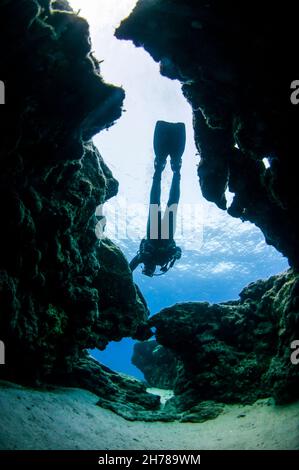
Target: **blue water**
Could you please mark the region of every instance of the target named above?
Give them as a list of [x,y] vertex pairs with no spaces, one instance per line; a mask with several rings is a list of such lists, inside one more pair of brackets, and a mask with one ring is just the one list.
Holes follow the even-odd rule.
[[[240,235],[241,239],[236,250],[236,238],[237,234],[233,233],[233,240],[227,245],[227,249],[206,253],[204,247],[199,251],[184,251],[182,260],[172,271],[161,277],[149,278],[142,275],[139,267],[134,274],[135,281],[140,287],[149,307],[152,315],[164,308],[180,302],[195,301],[206,301],[214,303],[237,299],[242,289],[251,282],[261,279],[265,279],[272,275],[285,271],[288,267],[287,260],[273,248],[266,245],[262,235],[258,229],[254,228],[247,233]],[[143,379],[142,373],[131,364],[134,341],[127,338],[118,343],[111,343],[104,352],[93,351],[93,355],[101,362],[114,370]],[[122,248],[129,260],[139,246],[136,242],[127,242]],[[211,240],[215,240],[215,235],[212,230],[206,237],[207,247]]]
[[[201,228],[197,226],[193,234],[188,230],[194,223],[193,219],[186,222],[183,239],[188,241],[188,249],[183,245],[183,257],[174,269],[165,276],[152,279],[142,276],[138,270],[134,276],[146,299],[152,314],[177,302],[192,301],[219,302],[238,298],[238,294],[248,283],[286,270],[288,265],[285,259],[271,247],[266,246],[261,232],[254,226],[236,221],[202,198],[199,188],[196,166],[200,160],[194,140],[192,109],[183,96],[180,82],[161,76],[158,65],[143,48],[136,48],[131,41],[120,41],[115,38],[114,31],[122,19],[129,15],[136,2],[132,0],[121,2],[114,0],[89,1],[71,0],[72,7],[89,20],[93,49],[101,64],[101,74],[107,82],[123,86],[126,94],[123,117],[107,132],[101,132],[95,139],[95,143],[120,184],[119,194],[132,203],[143,204],[145,214],[129,219],[129,226],[146,228],[147,207],[153,170],[153,156],[152,141],[156,121],[162,119],[174,122],[185,122],[187,133],[186,150],[183,159],[180,207],[184,204],[198,204],[202,210]],[[143,375],[130,364],[133,344],[129,338],[117,343],[110,344],[104,352],[94,351],[93,355],[100,361],[115,370],[138,377]],[[116,240],[129,260],[133,257],[138,248],[143,232],[136,240]],[[163,182],[163,196],[167,197],[172,170],[165,168]],[[114,198],[104,206],[112,204],[118,198]],[[107,217],[108,226],[112,217]]]

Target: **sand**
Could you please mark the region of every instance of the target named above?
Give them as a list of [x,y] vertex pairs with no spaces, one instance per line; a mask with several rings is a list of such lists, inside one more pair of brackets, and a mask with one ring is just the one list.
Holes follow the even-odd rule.
[[38,450],[42,449],[61,450],[165,450],[248,449],[299,449],[299,403],[276,407],[271,400],[261,400],[250,406],[226,406],[224,413],[214,420],[199,424],[183,423],[159,423],[129,422],[110,411],[96,406],[97,397],[91,393],[78,389],[57,388],[46,392],[27,389],[3,382],[0,386],[0,404],[1,410],[0,433],[0,449]]

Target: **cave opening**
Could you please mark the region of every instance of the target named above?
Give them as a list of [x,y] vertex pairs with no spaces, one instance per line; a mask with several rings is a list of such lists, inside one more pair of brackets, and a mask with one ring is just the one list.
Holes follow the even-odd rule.
[[[129,16],[136,0],[71,0],[75,12],[67,0],[7,0],[0,2],[1,35],[2,95],[1,184],[2,243],[0,253],[0,446],[4,449],[120,449],[241,448],[298,448],[299,350],[299,240],[297,175],[295,171],[298,115],[290,99],[289,85],[297,70],[284,51],[295,42],[296,29],[288,28],[288,35],[279,35],[283,8],[270,8],[263,17],[259,3],[248,2],[239,8],[221,0],[140,0]],[[183,157],[180,206],[175,240],[183,255],[165,276],[152,278],[142,275],[142,265],[166,266],[156,254],[131,263],[146,234],[150,197],[154,192],[152,182],[163,178],[163,212],[175,172],[180,177],[180,152],[168,147],[171,158],[164,173],[164,152],[155,168],[154,157],[158,157],[153,137],[159,121],[183,121],[187,128],[187,147]],[[285,18],[294,22],[294,15],[287,11]],[[102,239],[100,228],[106,224]]]
[[[104,159],[120,184],[118,196],[105,204],[105,214],[107,218],[106,235],[120,247],[129,260],[135,255],[145,231],[149,193],[153,170],[152,138],[155,122],[167,115],[169,120],[184,120],[187,130],[187,147],[183,158],[182,185],[177,241],[183,250],[183,259],[165,276],[151,279],[143,276],[138,269],[134,277],[144,296],[152,314],[178,302],[198,301],[219,302],[237,299],[239,293],[245,285],[260,278],[267,278],[288,268],[287,260],[272,247],[266,245],[261,231],[252,224],[235,219],[205,200],[201,195],[198,183],[197,166],[199,159],[194,141],[191,108],[183,96],[180,83],[162,76],[157,63],[141,48],[137,49],[131,42],[117,40],[114,36],[114,31],[122,19],[129,15],[137,0],[127,0],[120,2],[116,0],[71,0],[69,4],[90,22],[91,37],[96,57],[101,61],[101,73],[107,82],[122,86],[126,93],[123,116],[111,129],[96,136],[94,140]],[[127,338],[118,343],[110,343],[104,352],[92,351],[95,358],[115,370],[142,378],[142,374],[131,363],[134,341]],[[171,177],[171,171],[168,163],[165,178],[167,195]],[[265,169],[269,167],[269,159],[264,160]],[[227,194],[230,201],[231,195]]]

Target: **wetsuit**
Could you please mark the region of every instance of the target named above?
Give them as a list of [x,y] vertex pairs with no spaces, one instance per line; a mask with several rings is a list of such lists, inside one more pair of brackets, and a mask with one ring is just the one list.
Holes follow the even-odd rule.
[[[142,240],[139,251],[130,264],[132,272],[139,264],[144,263],[143,273],[149,276],[153,276],[157,265],[161,267],[161,271],[165,273],[174,265],[175,261],[181,257],[181,249],[175,245],[174,237],[176,226],[177,213],[180,196],[180,172],[182,161],[182,156],[185,150],[186,136],[185,125],[182,123],[170,123],[162,121],[158,121],[156,125],[154,136],[155,168],[150,196],[150,207],[147,225],[147,238]],[[170,155],[171,166],[173,173],[172,182],[168,201],[163,218],[161,211],[161,183],[162,173],[166,165],[168,155]]]

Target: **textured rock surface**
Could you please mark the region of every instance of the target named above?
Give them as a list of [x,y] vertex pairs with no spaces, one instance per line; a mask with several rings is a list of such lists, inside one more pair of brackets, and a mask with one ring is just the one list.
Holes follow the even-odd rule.
[[[232,216],[253,222],[263,231],[267,242],[287,256],[292,266],[299,267],[299,241],[297,173],[292,170],[297,160],[298,147],[297,128],[299,108],[290,103],[290,83],[298,77],[297,64],[289,50],[296,41],[297,17],[295,4],[290,8],[280,3],[268,5],[255,0],[236,2],[217,0],[139,0],[134,12],[121,25],[117,32],[117,38],[133,40],[136,46],[144,47],[161,66],[161,72],[168,77],[179,79],[182,83],[185,96],[193,106],[195,137],[201,160],[198,170],[201,188],[205,198],[216,203],[222,210],[227,207],[225,192],[228,187],[235,197],[228,211]],[[268,157],[271,167],[267,170],[262,162]]]
[[151,340],[152,341],[139,342],[134,345],[134,350],[132,359],[132,363],[143,372],[146,381],[150,387],[154,387],[162,389],[171,390],[174,388],[177,372],[177,360],[171,351],[160,345],[155,341]]
[[[30,383],[56,382],[88,388],[100,396],[99,404],[117,411],[128,419],[165,420],[177,419],[196,421],[216,417],[222,410],[221,402],[249,402],[271,393],[281,403],[298,397],[298,370],[289,362],[290,342],[298,337],[298,277],[292,273],[253,285],[243,291],[240,301],[220,305],[190,304],[175,306],[160,313],[149,323],[157,328],[157,340],[177,355],[176,397],[160,410],[158,398],[147,394],[144,384],[108,370],[85,355],[88,348],[105,348],[108,342],[130,336],[143,341],[151,335],[147,322],[148,311],[141,293],[134,284],[127,262],[118,248],[105,238],[99,243],[95,235],[96,207],[115,195],[119,186],[91,140],[96,133],[110,126],[120,117],[124,91],[102,81],[98,62],[91,52],[88,26],[85,20],[74,14],[65,0],[40,0],[2,0],[0,4],[0,78],[6,84],[6,105],[0,108],[2,120],[0,146],[0,211],[2,218],[0,256],[0,339],[6,344],[6,365],[0,368],[1,378]],[[133,38],[137,45],[143,45],[161,65],[162,74],[183,81],[183,92],[193,106],[196,143],[202,156],[198,172],[203,195],[222,209],[226,208],[225,191],[227,187],[236,195],[228,213],[243,220],[250,220],[261,228],[267,240],[288,257],[292,265],[298,266],[297,172],[291,171],[297,134],[293,124],[296,110],[289,105],[289,86],[295,75],[285,53],[286,42],[294,43],[293,10],[288,18],[274,4],[265,17],[260,7],[257,15],[255,2],[244,2],[240,5],[220,1],[143,0],[117,33],[120,38]],[[287,18],[289,34],[277,35]],[[267,171],[261,161],[266,156],[272,166]],[[160,348],[159,357],[166,359]]]
[[[124,93],[122,89],[104,83],[101,77],[98,62],[92,55],[87,21],[72,13],[66,1],[54,1],[51,10],[49,0],[3,0],[0,5],[0,76],[6,85],[6,105],[1,107],[0,180],[1,245],[0,250],[0,337],[6,346],[6,366],[0,369],[1,376],[13,380],[32,383],[64,376],[66,381],[72,382],[71,373],[77,375],[86,348],[104,348],[109,341],[131,336],[144,340],[151,335],[145,326],[148,310],[132,280],[132,276],[126,261],[119,249],[105,238],[100,244],[95,235],[95,228],[98,221],[95,215],[96,207],[117,193],[118,185],[99,153],[90,140],[94,134],[108,127],[120,117]],[[103,370],[90,362],[85,364],[85,373],[90,364],[96,384]],[[144,408],[156,407],[157,402],[143,393]],[[107,378],[107,390],[104,394],[104,385],[98,390],[106,396],[111,387]],[[133,398],[132,385],[131,394],[127,393],[128,402]],[[135,385],[135,392],[139,394],[141,385]],[[119,379],[120,388],[125,384]]]
[[299,395],[299,368],[290,361],[291,351],[290,346],[292,341],[299,337],[298,291],[299,285],[299,275],[290,271],[285,274],[251,284],[241,292],[239,301],[230,302],[213,305],[206,303],[194,303],[178,304],[170,308],[165,309],[150,319],[150,324],[156,328],[156,337],[158,342],[175,353],[178,359],[177,376],[175,387],[175,397],[169,404],[179,412],[190,410],[200,402],[210,400],[226,403],[252,403],[262,397],[273,396],[278,404],[298,399]]
[[[144,420],[151,421],[164,420],[169,421],[173,419],[173,414],[169,413],[167,418],[166,413],[160,412],[160,397],[146,392],[146,385],[132,377],[117,373],[102,365],[86,354],[80,358],[75,365],[71,373],[67,378],[68,386],[84,388],[94,393],[100,397],[98,405],[102,407],[107,408],[132,421],[137,420]],[[56,383],[61,382],[63,385],[66,381],[65,375],[60,377],[56,377]]]

